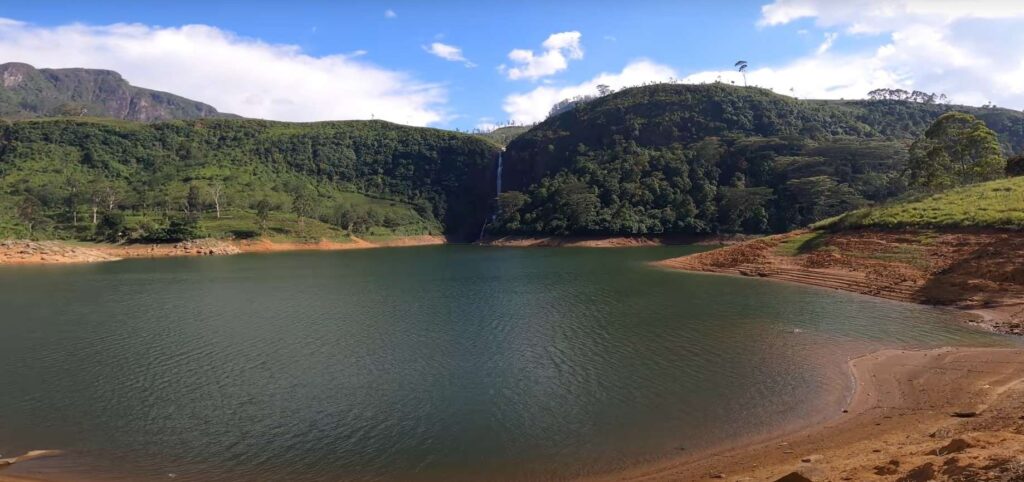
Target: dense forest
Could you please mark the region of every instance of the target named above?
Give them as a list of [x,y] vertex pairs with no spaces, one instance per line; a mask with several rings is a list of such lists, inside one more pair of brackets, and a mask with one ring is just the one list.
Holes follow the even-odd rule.
[[633,234],[751,232],[785,231],[860,207],[906,195],[913,186],[908,170],[912,144],[944,113],[961,110],[979,118],[993,131],[992,146],[1006,155],[1024,150],[1024,113],[1004,109],[963,107],[934,103],[935,96],[922,96],[923,102],[899,98],[856,101],[802,101],[757,88],[714,85],[655,85],[629,89],[585,102],[552,117],[509,143],[504,159],[504,191],[497,200],[497,214],[487,230],[496,234]]
[[[929,95],[856,101],[801,101],[761,89],[716,85],[655,85],[629,89],[581,102],[528,130],[517,126],[487,137],[373,121],[290,123],[240,119],[202,119],[146,123],[79,117],[0,121],[0,236],[120,241],[166,242],[205,236],[228,237],[344,238],[350,236],[445,234],[458,241],[475,241],[485,222],[488,233],[533,235],[779,232],[920,191],[942,189],[1024,171],[1024,114],[1012,110],[943,105]],[[495,199],[495,161],[505,142],[503,192]],[[958,144],[963,138],[979,142],[968,150]],[[971,159],[955,158],[969,151]]]
[[67,118],[0,123],[0,229],[5,237],[61,237],[83,239],[170,241],[208,235],[256,236],[276,227],[299,237],[318,237],[333,226],[335,233],[362,233],[385,227],[381,234],[450,234],[457,239],[474,239],[488,213],[494,185],[494,165],[498,146],[472,136],[434,129],[407,127],[380,121],[355,121],[300,124],[234,119],[209,119],[146,124],[111,120]]

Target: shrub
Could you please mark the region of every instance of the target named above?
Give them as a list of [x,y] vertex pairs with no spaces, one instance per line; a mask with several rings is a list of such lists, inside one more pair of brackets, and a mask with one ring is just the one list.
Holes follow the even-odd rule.
[[1006,173],[1008,177],[1024,176],[1024,153],[1011,157],[1007,160]]

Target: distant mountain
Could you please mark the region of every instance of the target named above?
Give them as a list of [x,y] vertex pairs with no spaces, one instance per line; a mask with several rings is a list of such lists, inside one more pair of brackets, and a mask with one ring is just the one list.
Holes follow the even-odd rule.
[[25,63],[6,63],[0,66],[0,117],[14,119],[68,116],[106,117],[118,119],[148,122],[155,121],[217,117],[238,117],[219,112],[212,106],[172,94],[133,86],[114,71],[78,68],[58,69],[38,69]]

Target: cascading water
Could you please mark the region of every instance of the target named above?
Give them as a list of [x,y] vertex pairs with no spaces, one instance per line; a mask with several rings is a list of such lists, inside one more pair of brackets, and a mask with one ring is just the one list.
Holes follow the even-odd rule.
[[496,195],[500,195],[502,191],[502,181],[503,159],[503,150],[499,152],[497,163],[496,182]]
[[[502,148],[498,153],[496,173],[496,197],[501,194],[502,190],[503,153],[505,148]],[[496,217],[496,213],[492,213],[489,219],[485,219],[485,221],[481,228],[481,230],[478,241],[482,241],[484,237],[486,227],[489,222],[493,222]]]

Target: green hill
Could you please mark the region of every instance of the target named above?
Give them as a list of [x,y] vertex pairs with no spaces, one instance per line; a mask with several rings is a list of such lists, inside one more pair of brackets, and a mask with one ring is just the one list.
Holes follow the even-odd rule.
[[319,221],[335,227],[336,234],[350,229],[359,234],[429,234],[441,231],[458,239],[474,239],[490,210],[497,148],[486,140],[442,130],[410,127],[379,121],[326,122],[301,124],[237,119],[208,119],[147,124],[113,120],[65,118],[0,123],[0,237],[25,237],[30,223],[35,237],[85,238],[94,237],[93,213],[115,212],[124,214],[133,237],[146,239],[181,217],[201,217],[203,228],[213,235],[242,230],[246,236],[257,229],[256,215],[260,206],[269,211],[268,230],[276,223],[284,235],[317,237],[312,227]]
[[63,69],[38,69],[23,63],[0,63],[0,117],[15,119],[60,116],[79,116],[106,117],[125,120],[153,121],[215,117],[236,117],[229,114],[222,114],[211,106],[168,93],[132,86],[115,71],[75,68]]
[[528,126],[508,126],[504,127],[501,127],[488,132],[473,134],[492,141],[502,146],[506,146],[517,137],[528,131],[531,128]]
[[904,175],[910,142],[944,112],[958,109],[978,116],[996,131],[1006,153],[1024,150],[1024,113],[1009,110],[895,101],[806,101],[778,95],[764,89],[713,84],[705,85],[657,85],[633,88],[590,101],[549,119],[510,142],[504,160],[504,194],[499,201],[499,216],[489,229],[502,234],[635,234],[740,232],[782,232],[864,206],[901,196],[908,192]]
[[967,186],[912,200],[858,210],[818,223],[815,227],[824,229],[837,230],[855,228],[919,228],[923,229],[946,228],[967,228],[1024,229],[1024,177],[1016,177]]

